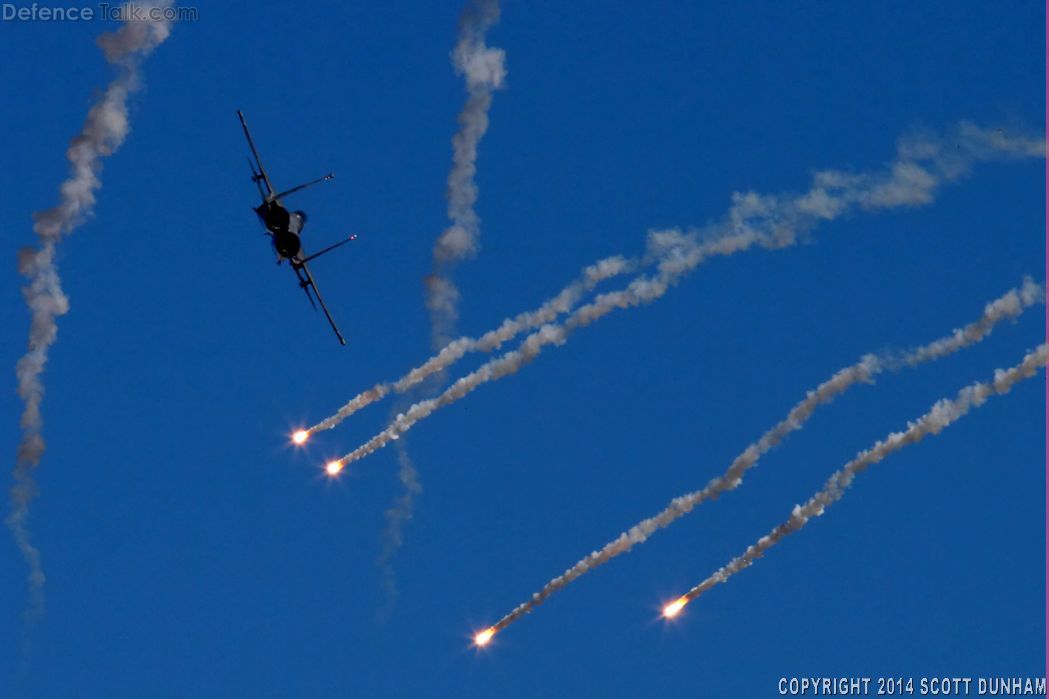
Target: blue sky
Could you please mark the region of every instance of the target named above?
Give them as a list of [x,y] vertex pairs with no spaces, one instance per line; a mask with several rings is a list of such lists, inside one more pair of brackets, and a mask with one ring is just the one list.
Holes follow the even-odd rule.
[[[423,422],[405,439],[425,488],[395,561],[398,597],[387,622],[378,620],[386,599],[377,568],[385,511],[400,492],[392,448],[358,463],[333,483],[317,467],[381,430],[392,406],[374,406],[297,451],[286,443],[289,429],[321,419],[375,380],[395,378],[428,356],[429,327],[421,290],[435,239],[446,226],[444,190],[463,87],[448,62],[460,6],[456,3],[332,3],[300,10],[272,2],[207,4],[144,64],[147,89],[133,100],[131,137],[105,167],[95,217],[61,245],[59,264],[70,303],[46,372],[45,454],[30,523],[48,575],[46,616],[32,629],[32,664],[19,675],[25,565],[11,542],[0,549],[0,689],[3,696],[552,696],[773,695],[781,675],[1045,675],[1044,379],[1031,380],[943,433],[876,466],[827,514],[666,625],[658,610],[776,524],[854,454],[964,385],[1014,363],[1046,336],[1037,310],[966,353],[853,390],[762,462],[742,486],[556,596],[478,653],[469,638],[595,547],[715,475],[817,383],[869,350],[927,342],[968,321],[1026,274],[1044,278],[1044,161],[986,164],[920,209],[851,216],[818,228],[807,245],[711,261],[654,305],[613,314],[511,376]],[[897,138],[915,128],[947,129],[960,120],[1043,129],[1045,7],[1037,3],[638,3],[509,3],[488,41],[507,52],[508,84],[496,94],[478,165],[481,255],[458,268],[463,333],[477,334],[555,294],[583,266],[610,253],[640,254],[648,228],[705,224],[724,215],[734,191],[803,192],[816,169],[874,170],[893,157]],[[13,258],[32,238],[30,212],[54,205],[67,143],[111,73],[93,42],[106,23],[0,24],[0,76],[9,96],[0,127],[8,136],[0,182],[8,215],[2,295],[7,340],[0,363],[13,368],[29,325]],[[349,344],[341,348],[273,257],[250,208],[256,202],[234,109],[244,108],[271,176],[285,186],[335,170],[335,182],[301,194],[312,248],[356,231],[360,240],[312,267]],[[12,372],[0,408],[13,461],[20,408]]]

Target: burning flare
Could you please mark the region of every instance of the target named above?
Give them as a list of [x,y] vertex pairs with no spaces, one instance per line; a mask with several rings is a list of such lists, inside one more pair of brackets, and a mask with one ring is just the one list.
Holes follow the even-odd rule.
[[663,617],[667,619],[674,619],[682,610],[685,607],[689,600],[684,597],[681,597],[676,600],[666,605],[662,612]]
[[301,429],[294,432],[292,436],[292,440],[295,445],[301,445],[305,443],[308,439],[310,435],[310,432],[306,430]]
[[325,471],[329,477],[335,477],[339,475],[344,468],[344,463],[340,460],[334,460],[329,462],[325,466]]
[[482,647],[487,645],[495,634],[495,630],[492,628],[488,628],[475,634],[474,639],[475,646]]

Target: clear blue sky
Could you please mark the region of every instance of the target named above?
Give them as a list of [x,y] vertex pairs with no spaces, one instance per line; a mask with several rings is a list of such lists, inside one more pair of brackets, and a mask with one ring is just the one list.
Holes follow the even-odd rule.
[[[1044,381],[1040,378],[864,474],[842,502],[747,571],[700,599],[673,625],[659,620],[660,605],[699,581],[779,521],[858,451],[969,382],[1015,362],[1046,335],[1037,310],[967,353],[854,390],[763,462],[742,486],[576,584],[477,653],[468,638],[596,546],[716,474],[818,382],[867,351],[926,342],[977,316],[986,301],[1044,269],[1044,161],[985,165],[923,209],[851,217],[819,228],[808,245],[712,261],[654,305],[611,315],[523,370],[420,424],[406,439],[426,488],[395,560],[399,597],[387,623],[376,620],[385,598],[376,567],[385,510],[399,493],[392,448],[358,463],[336,484],[317,471],[324,458],[353,449],[383,425],[390,406],[373,406],[299,452],[287,446],[289,428],[320,419],[376,380],[394,378],[429,355],[421,281],[445,219],[444,185],[463,87],[448,62],[460,6],[457,2],[326,3],[306,8],[269,2],[207,4],[145,63],[146,91],[133,100],[131,137],[105,167],[95,218],[61,245],[60,267],[71,304],[46,372],[46,452],[30,522],[47,571],[47,613],[33,631],[33,664],[18,681],[25,566],[7,534],[0,548],[0,695],[52,697],[519,696],[774,696],[781,675],[1037,675],[1045,672]],[[507,50],[508,85],[496,95],[479,163],[482,254],[459,268],[463,332],[478,333],[552,295],[584,265],[610,253],[640,253],[649,227],[702,224],[722,216],[734,191],[803,191],[816,168],[875,169],[894,155],[896,139],[913,127],[947,128],[959,120],[1044,124],[1044,6],[1040,3],[639,3],[510,2],[488,41]],[[6,134],[0,184],[5,211],[2,366],[14,368],[29,323],[13,258],[32,238],[30,212],[54,205],[67,142],[111,72],[93,42],[109,25],[99,23],[0,24],[1,133]],[[256,199],[234,110],[245,109],[271,176],[283,186],[336,170],[336,182],[301,195],[313,248],[353,231],[361,239],[313,268],[350,345],[341,348],[273,257],[250,209]],[[13,461],[20,407],[11,370],[0,403],[9,463]]]

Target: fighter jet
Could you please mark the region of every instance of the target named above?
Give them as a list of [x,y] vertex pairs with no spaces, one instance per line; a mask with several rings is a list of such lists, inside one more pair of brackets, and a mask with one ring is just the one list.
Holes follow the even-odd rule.
[[282,202],[284,198],[313,185],[333,179],[334,174],[330,173],[322,177],[279,193],[275,192],[269,177],[262,164],[242,112],[238,108],[237,112],[253,157],[248,159],[252,174],[252,180],[257,186],[263,202],[253,209],[269,235],[279,265],[286,259],[296,274],[300,286],[304,291],[315,310],[319,304],[341,344],[345,345],[346,341],[336,325],[322,298],[307,264],[318,257],[355,239],[357,235],[351,235],[347,238],[316,253],[308,255],[303,250],[301,238],[308,217],[303,210],[289,211]]

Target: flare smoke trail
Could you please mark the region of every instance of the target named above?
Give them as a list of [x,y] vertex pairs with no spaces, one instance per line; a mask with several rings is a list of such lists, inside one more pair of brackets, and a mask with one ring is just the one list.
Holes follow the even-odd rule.
[[[45,449],[41,411],[44,389],[41,377],[48,358],[48,352],[57,335],[56,318],[69,310],[68,300],[62,291],[55,261],[57,244],[92,215],[103,159],[118,150],[129,132],[127,99],[142,87],[139,71],[142,60],[169,36],[171,25],[165,21],[137,21],[130,19],[116,31],[101,35],[97,41],[108,62],[117,68],[118,74],[91,108],[80,131],[71,141],[66,156],[70,163],[70,175],[60,186],[60,201],[56,207],[34,214],[38,248],[26,247],[18,252],[19,271],[29,280],[22,292],[32,315],[27,352],[17,363],[18,394],[26,405],[21,417],[22,439],[18,447],[11,498],[12,509],[6,521],[29,567],[30,606],[26,618],[33,619],[42,614],[44,577],[39,551],[32,545],[27,522],[30,504],[38,491],[32,474],[39,464]],[[167,7],[170,2],[155,2],[151,6]]]
[[773,250],[793,246],[821,221],[834,220],[857,209],[870,211],[928,204],[941,183],[956,180],[968,172],[976,162],[1002,158],[1045,157],[1045,137],[1008,136],[1001,130],[981,129],[964,121],[947,141],[928,135],[902,139],[896,158],[883,171],[872,174],[851,174],[833,170],[816,173],[811,189],[803,195],[794,197],[760,195],[752,193],[734,195],[734,204],[724,220],[705,229],[686,232],[676,229],[649,232],[647,257],[658,271],[635,278],[625,289],[598,295],[593,301],[576,309],[562,324],[545,324],[526,338],[518,348],[492,360],[456,382],[439,396],[418,402],[365,444],[341,458],[348,464],[380,449],[441,407],[454,403],[485,383],[513,374],[540,354],[547,345],[562,345],[571,333],[617,310],[654,302],[704,261],[715,256],[728,256],[758,246]]
[[793,432],[801,429],[819,406],[830,403],[857,383],[869,383],[882,371],[916,366],[925,362],[941,358],[984,340],[1000,321],[1017,319],[1029,306],[1045,303],[1045,288],[1026,277],[1021,287],[1010,291],[986,305],[980,318],[949,335],[922,346],[901,353],[865,356],[857,363],[842,369],[807,394],[805,398],[793,407],[786,417],[744,450],[723,474],[710,480],[703,489],[676,498],[661,512],[640,522],[600,549],[591,553],[548,583],[490,628],[498,632],[531,611],[581,576],[601,566],[645,541],[660,529],[667,527],[699,505],[739,486],[745,473],[758,464],[759,458],[781,443]]
[[911,136],[900,141],[897,158],[879,173],[851,174],[838,171],[817,172],[809,191],[800,196],[762,195],[753,192],[733,194],[733,204],[724,220],[701,231],[685,233],[675,230],[649,233],[649,253],[643,260],[613,256],[587,267],[579,278],[541,307],[504,321],[501,326],[477,339],[464,337],[447,344],[438,354],[397,381],[380,383],[354,397],[334,414],[308,429],[312,432],[333,428],[354,413],[393,392],[402,393],[424,379],[451,366],[468,352],[494,350],[521,332],[548,324],[569,311],[602,281],[647,265],[659,264],[662,280],[638,277],[628,290],[605,296],[579,314],[573,325],[587,324],[616,308],[652,301],[666,291],[668,286],[710,256],[732,254],[758,244],[768,248],[787,247],[822,220],[833,220],[856,208],[869,210],[927,204],[940,182],[958,180],[977,162],[1003,158],[1045,157],[1045,137],[1006,136],[1002,130],[982,129],[964,121],[957,127],[954,138],[941,139],[931,135]]
[[506,75],[504,51],[485,45],[485,34],[499,19],[499,7],[496,0],[474,0],[463,10],[459,25],[459,39],[452,53],[452,60],[457,72],[464,76],[469,96],[458,118],[460,128],[453,140],[453,165],[447,181],[448,213],[451,224],[439,237],[433,251],[434,265],[432,274],[426,278],[426,304],[431,314],[432,340],[435,348],[441,348],[451,338],[457,318],[458,291],[449,274],[455,263],[476,254],[479,236],[479,218],[474,209],[478,193],[475,178],[478,145],[488,128],[488,114],[494,90],[501,87]]
[[1006,394],[1019,382],[1033,376],[1046,364],[1047,346],[1043,344],[1028,354],[1020,364],[1007,370],[997,370],[991,383],[978,382],[962,389],[954,399],[942,399],[916,421],[910,422],[906,430],[892,433],[859,455],[827,480],[824,487],[804,504],[795,506],[789,519],[776,527],[741,554],[683,595],[678,601],[688,603],[717,584],[725,582],[734,574],[750,566],[755,560],[787,536],[803,528],[811,518],[822,515],[826,508],[841,498],[859,473],[893,453],[928,436],[937,434],[973,409],[982,406],[989,397]]
[[359,410],[391,393],[403,393],[418,385],[428,378],[442,372],[467,354],[473,352],[490,352],[498,349],[506,342],[522,332],[539,327],[572,310],[581,299],[603,281],[628,272],[636,267],[637,261],[627,259],[620,256],[613,256],[586,267],[578,278],[537,309],[525,312],[506,320],[497,328],[477,338],[463,337],[446,344],[440,351],[424,363],[396,381],[380,383],[354,397],[332,416],[309,428],[308,433],[331,429]]

